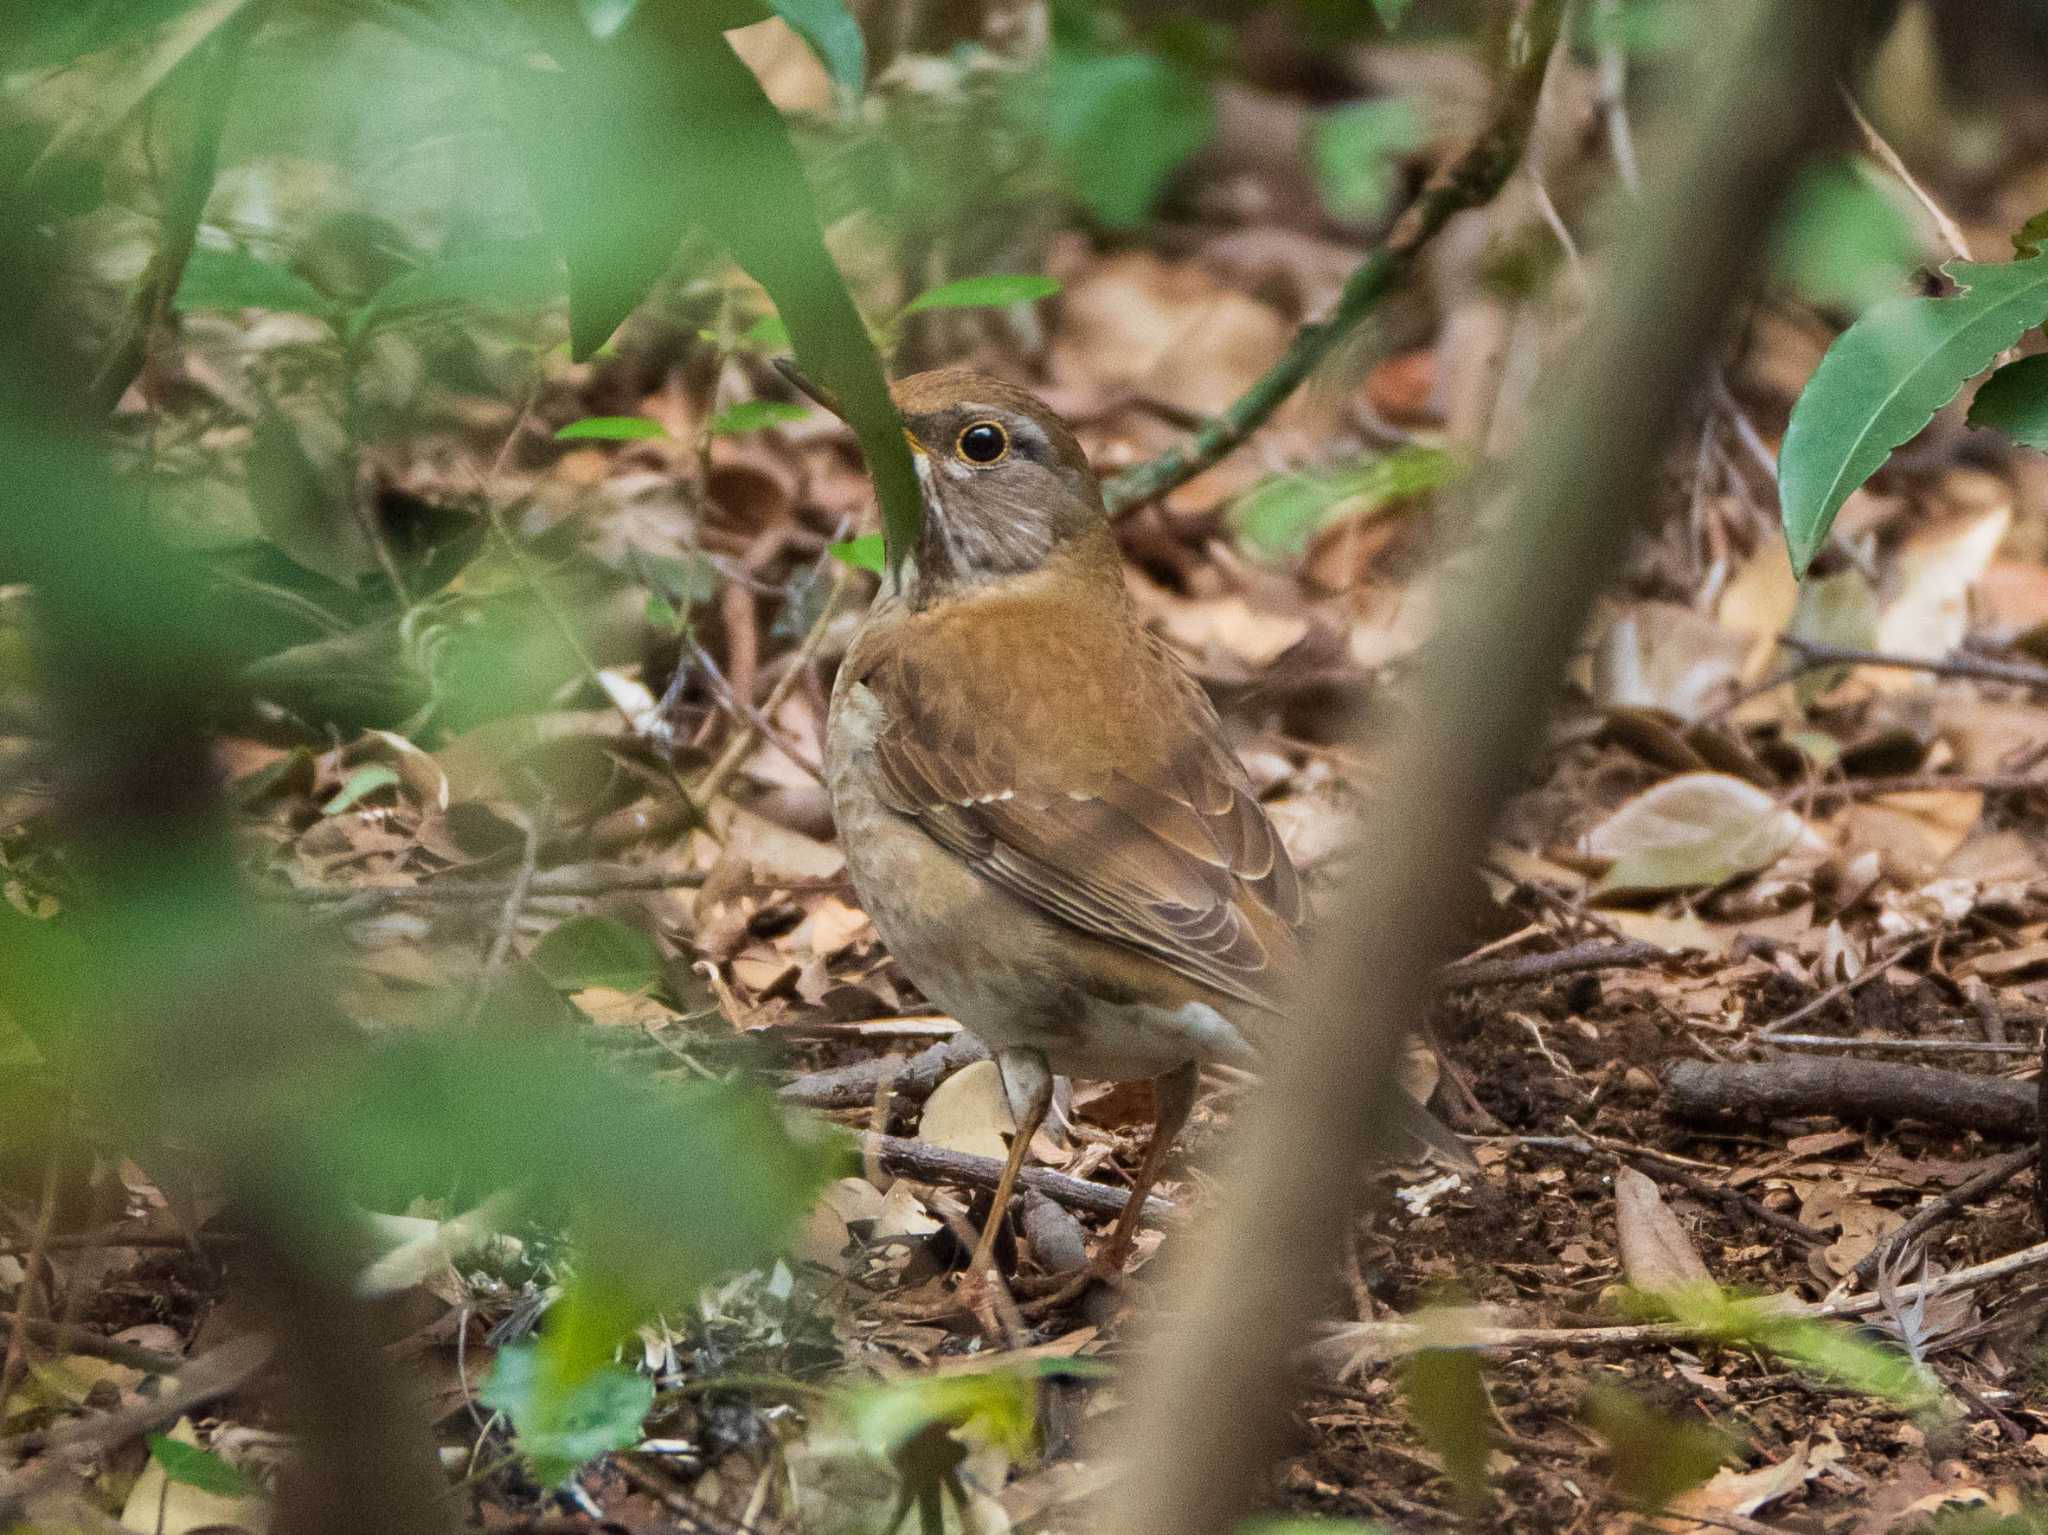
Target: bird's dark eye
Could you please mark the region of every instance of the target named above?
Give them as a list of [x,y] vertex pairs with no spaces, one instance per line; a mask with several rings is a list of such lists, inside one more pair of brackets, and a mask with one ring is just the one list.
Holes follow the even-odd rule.
[[987,466],[1001,460],[1008,452],[1010,444],[1008,433],[1000,424],[992,421],[982,421],[971,424],[962,430],[957,440],[956,451],[961,458],[971,463]]

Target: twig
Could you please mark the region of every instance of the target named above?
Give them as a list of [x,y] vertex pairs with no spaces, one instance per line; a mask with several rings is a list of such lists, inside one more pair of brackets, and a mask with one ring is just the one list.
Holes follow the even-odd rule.
[[236,96],[235,85],[248,45],[266,7],[259,5],[230,20],[211,41],[187,85],[198,106],[185,159],[166,197],[159,223],[158,243],[139,281],[114,350],[104,360],[88,387],[91,407],[100,414],[112,412],[147,364],[151,345],[168,316],[195,245],[200,222],[214,187],[227,114]]
[[[1600,47],[1598,59],[1598,92],[1595,106],[1606,132],[1610,154],[1623,187],[1630,197],[1639,198],[1642,190],[1639,164],[1628,120],[1626,99],[1627,57],[1618,44],[1608,43]],[[1599,0],[1599,13],[1610,25],[1620,15],[1620,0]]]
[[177,1374],[193,1363],[187,1358],[146,1349],[112,1340],[88,1328],[27,1316],[24,1310],[0,1312],[0,1316],[47,1346],[112,1362],[153,1375]]
[[[1460,1333],[1457,1346],[1489,1351],[1528,1349],[1559,1350],[1622,1348],[1679,1343],[1715,1336],[1713,1328],[1687,1322],[1652,1323],[1558,1328],[1476,1325]],[[1314,1356],[1326,1366],[1348,1367],[1361,1359],[1388,1359],[1442,1343],[1442,1331],[1409,1322],[1336,1323],[1313,1347]],[[2048,1242],[2042,1242],[1986,1262],[1894,1290],[1894,1300],[1908,1304],[1924,1295],[1929,1299],[1979,1288],[1996,1280],[2048,1264]],[[1884,1308],[1885,1299],[1872,1291],[1819,1305],[1789,1304],[1771,1316],[1788,1322],[1844,1320],[1874,1313]]]
[[502,967],[510,951],[519,920],[535,879],[541,834],[533,817],[515,809],[513,813],[522,833],[523,841],[520,863],[505,897],[491,945],[477,979],[469,1016],[472,1025],[479,1018],[489,998],[491,981]]
[[1869,150],[1918,202],[1928,215],[1953,256],[1967,262],[1975,259],[1960,227],[1935,201],[1910,171],[1896,151],[1863,113],[1846,83],[1837,83],[1842,100],[1862,135]]
[[10,1331],[4,1364],[0,1366],[0,1405],[12,1399],[27,1363],[27,1348],[32,1329],[30,1307],[39,1285],[43,1292],[46,1311],[51,1309],[52,1294],[48,1283],[41,1277],[47,1266],[46,1247],[53,1227],[66,1141],[62,1128],[53,1134],[27,1256],[23,1264],[24,1276]]
[[[460,903],[500,901],[510,895],[516,880],[490,880],[462,877],[444,877],[406,885],[310,884],[276,892],[273,898],[309,902],[371,903],[374,907],[410,903]],[[596,864],[563,865],[531,875],[526,897],[582,897],[694,887],[703,884],[703,872]]]
[[[818,615],[800,645],[793,661],[779,678],[758,711],[761,720],[771,720],[801,676],[813,665],[831,620],[850,581],[851,568],[841,564]],[[689,792],[697,806],[708,806],[722,791],[758,741],[758,728],[751,718],[734,735],[719,756]]]
[[1437,983],[1443,990],[1463,990],[1486,986],[1522,983],[1584,972],[1642,966],[1671,959],[1670,951],[1640,939],[1617,942],[1590,940],[1559,951],[1504,959],[1452,963],[1440,971]]
[[1907,1223],[1880,1240],[1852,1271],[1851,1277],[1860,1285],[1869,1285],[1885,1261],[1932,1229],[1960,1216],[1967,1205],[1999,1188],[2038,1161],[2039,1146],[2011,1153],[1993,1162],[1991,1166],[1917,1212]]
[[1789,1117],[1824,1113],[1841,1119],[1916,1120],[1989,1135],[2032,1135],[2036,1121],[2035,1085],[1987,1075],[1943,1070],[1908,1063],[1788,1055],[1756,1064],[1680,1060],[1667,1069],[1664,1080],[1669,1112],[1683,1118],[1708,1120],[1744,1117]]
[[2048,667],[2022,662],[2010,662],[1963,654],[1932,658],[1914,657],[1838,646],[1786,634],[1779,636],[1780,644],[1799,653],[1811,669],[1832,665],[1865,665],[1883,668],[1922,671],[1937,675],[2009,683],[2039,689],[2048,689]]
[[[860,1137],[864,1153],[874,1156],[890,1172],[924,1182],[953,1183],[992,1191],[999,1181],[1004,1165],[1001,1160],[942,1148],[920,1140],[866,1133]],[[1101,1217],[1116,1217],[1128,1203],[1128,1190],[1078,1179],[1046,1168],[1026,1167],[1019,1175],[1019,1188],[1036,1190],[1064,1207]],[[1174,1203],[1154,1194],[1146,1199],[1143,1219],[1151,1225],[1163,1224],[1176,1210]]]
[[2000,1055],[2037,1056],[2040,1052],[2035,1046],[2016,1042],[1903,1038],[1853,1038],[1819,1035],[1772,1033],[1769,1038],[1774,1047],[1807,1049],[1884,1050],[1914,1053],[1991,1054]]
[[1824,1235],[1736,1189],[1716,1185],[1699,1176],[1692,1168],[1704,1166],[1674,1155],[1592,1134],[1574,1126],[1576,1133],[1569,1136],[1537,1137],[1511,1136],[1494,1139],[1494,1143],[1540,1148],[1568,1149],[1632,1167],[1647,1176],[1675,1183],[1700,1197],[1719,1204],[1739,1208],[1755,1220],[1810,1245],[1824,1245],[1828,1239]]
[[257,1332],[234,1337],[197,1358],[180,1362],[175,1388],[133,1408],[0,1439],[0,1461],[40,1452],[46,1459],[16,1481],[13,1491],[21,1495],[63,1470],[53,1451],[111,1448],[174,1420],[194,1408],[231,1393],[255,1375],[276,1352],[272,1338]]
[[1786,1016],[1770,1024],[1759,1032],[1758,1039],[1767,1039],[1820,1012],[1833,1003],[1849,995],[1887,972],[1905,959],[1931,946],[1938,935],[1920,935],[1902,944],[1880,962],[1870,965],[1856,975],[1831,986]]
[[883,1056],[799,1077],[779,1088],[779,1095],[784,1101],[816,1108],[845,1109],[869,1105],[885,1086],[893,1097],[915,1101],[928,1097],[942,1079],[962,1067],[988,1058],[987,1046],[970,1034],[963,1034],[907,1057]]
[[1852,779],[1802,786],[1790,797],[1797,799],[1864,799],[1899,794],[1951,791],[1993,794],[2048,791],[2048,774],[2033,772],[1966,774],[1935,773]]
[[1209,468],[1244,442],[1409,274],[1419,254],[1455,215],[1487,204],[1497,195],[1519,164],[1530,133],[1563,8],[1562,0],[1538,0],[1523,16],[1515,54],[1503,78],[1494,117],[1475,142],[1407,209],[1390,238],[1353,271],[1328,317],[1302,326],[1282,357],[1226,409],[1203,425],[1191,440],[1117,474],[1104,485],[1104,501],[1114,517],[1162,495]]

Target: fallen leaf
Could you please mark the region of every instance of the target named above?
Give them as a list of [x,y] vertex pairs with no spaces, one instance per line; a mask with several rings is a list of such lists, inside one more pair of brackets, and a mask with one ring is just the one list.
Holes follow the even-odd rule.
[[1685,607],[1670,602],[1640,602],[1623,609],[1595,643],[1592,664],[1592,698],[1601,707],[1655,708],[1686,722],[1697,720],[1711,705],[1725,697],[1743,673],[1753,647],[1753,640]]
[[1795,849],[1821,851],[1825,846],[1803,819],[1755,786],[1725,773],[1691,773],[1672,778],[1631,799],[1582,838],[1581,850],[1613,861],[1596,890],[1605,894],[1705,887],[1763,869]]
[[[1948,655],[1961,645],[1968,631],[1970,589],[1983,578],[2012,521],[2011,490],[1989,475],[1965,478],[1961,472],[1951,475],[1949,487],[1966,483],[1978,505],[1916,532],[1902,544],[1889,570],[1877,632],[1877,649],[1891,654],[1932,658]],[[1893,670],[1872,681],[1889,692],[1928,684],[1925,675]],[[1996,488],[1981,493],[1977,480],[1991,481]]]
[[1623,1167],[1614,1175],[1618,1247],[1624,1276],[1629,1284],[1646,1291],[1669,1292],[1713,1284],[1713,1278],[1687,1233],[1652,1179],[1633,1168]]
[[992,1059],[971,1063],[943,1081],[926,1102],[920,1124],[920,1139],[951,1150],[1000,1159],[1007,1155],[1007,1137],[1017,1129],[1002,1083],[1000,1069]]
[[[143,1535],[190,1535],[193,1531],[222,1529],[247,1531],[249,1535],[267,1535],[272,1513],[266,1499],[257,1495],[229,1496],[205,1490],[185,1481],[170,1481],[160,1461],[152,1455],[131,1490],[120,1519],[121,1528]],[[203,1448],[190,1418],[180,1418],[166,1437],[176,1443]]]

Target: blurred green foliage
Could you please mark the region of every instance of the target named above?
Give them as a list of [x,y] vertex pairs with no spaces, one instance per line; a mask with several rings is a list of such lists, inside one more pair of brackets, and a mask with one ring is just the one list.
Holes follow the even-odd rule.
[[1277,475],[1258,484],[1233,506],[1230,519],[1248,548],[1269,556],[1300,555],[1316,532],[1343,516],[1365,514],[1390,503],[1429,492],[1453,483],[1460,471],[1458,458],[1440,449],[1410,445],[1384,455],[1369,456],[1342,468]]
[[1811,303],[1858,313],[1880,300],[1897,295],[1919,256],[1919,245],[1897,191],[1862,159],[1837,159],[1810,164],[1802,173],[1773,243],[1773,265],[1778,277]]

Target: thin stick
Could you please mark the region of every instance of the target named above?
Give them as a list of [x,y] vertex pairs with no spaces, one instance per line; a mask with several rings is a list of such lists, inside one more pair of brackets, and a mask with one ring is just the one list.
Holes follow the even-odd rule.
[[1619,943],[1593,940],[1552,952],[1505,959],[1461,962],[1445,966],[1438,976],[1438,985],[1445,990],[1462,990],[1485,986],[1522,983],[1576,973],[1650,965],[1671,959],[1669,951],[1643,940],[1626,940]]
[[[861,1136],[862,1149],[890,1172],[926,1183],[950,1183],[993,1191],[1002,1175],[1002,1160],[942,1148],[920,1140],[866,1133]],[[1102,1217],[1119,1216],[1128,1202],[1128,1190],[1082,1180],[1044,1168],[1026,1166],[1018,1175],[1017,1188],[1035,1190],[1067,1208]],[[1142,1219],[1149,1224],[1160,1225],[1176,1211],[1174,1203],[1153,1194],[1146,1199]]]
[[[761,720],[771,720],[798,681],[816,660],[829,624],[851,579],[851,568],[841,564],[821,610],[803,640],[792,663],[781,675],[758,711]],[[708,806],[722,791],[759,739],[759,730],[751,718],[734,735],[719,756],[689,792],[696,805]]]
[[1836,665],[1867,665],[1883,668],[1922,671],[1937,675],[2010,683],[2038,689],[2048,689],[2048,667],[2021,662],[2009,662],[1963,654],[1932,658],[1915,657],[1837,646],[1786,634],[1779,637],[1779,644],[1798,652],[1814,668]]
[[27,1256],[17,1310],[13,1316],[4,1365],[0,1365],[0,1405],[11,1400],[25,1370],[31,1326],[30,1306],[40,1283],[47,1312],[52,1298],[49,1284],[38,1277],[47,1267],[46,1245],[51,1236],[61,1175],[65,1138],[60,1129],[52,1140]]
[[1868,1285],[1889,1257],[1934,1228],[1960,1216],[1966,1205],[2003,1186],[2019,1173],[2038,1163],[2040,1148],[2035,1146],[2003,1156],[1988,1168],[1916,1213],[1907,1223],[1882,1239],[1852,1270],[1852,1278],[1859,1284]]
[[24,1309],[11,1312],[0,1312],[0,1316],[46,1345],[69,1352],[99,1358],[150,1374],[161,1375],[177,1374],[191,1363],[189,1359],[118,1342],[84,1327],[28,1316]]
[[1855,976],[1830,987],[1791,1013],[1767,1026],[1759,1032],[1758,1038],[1769,1038],[1817,1014],[1833,1003],[1842,999],[1886,973],[1906,958],[1933,945],[1937,935],[1921,935],[1902,944],[1881,962],[1870,966]]
[[2032,1045],[2014,1042],[1929,1039],[1873,1039],[1801,1034],[1772,1033],[1769,1037],[1773,1045],[1788,1048],[1815,1049],[1865,1049],[1914,1053],[1949,1053],[2036,1056],[2041,1052]]
[[1220,461],[1256,431],[1411,272],[1418,256],[1456,214],[1487,204],[1500,192],[1522,159],[1557,34],[1562,4],[1541,0],[1525,14],[1517,52],[1504,76],[1494,117],[1478,139],[1406,211],[1390,238],[1353,271],[1328,317],[1302,326],[1282,357],[1225,410],[1205,423],[1190,440],[1116,475],[1103,486],[1105,503],[1114,517],[1165,494]]
[[[1479,1325],[1459,1335],[1458,1346],[1490,1351],[1525,1349],[1564,1350],[1637,1347],[1688,1342],[1713,1335],[1714,1329],[1687,1322],[1652,1323],[1564,1328],[1533,1328]],[[1338,1323],[1315,1347],[1315,1354],[1326,1362],[1392,1358],[1442,1343],[1442,1332],[1410,1322]],[[2042,1242],[1986,1262],[1894,1290],[1894,1301],[1907,1305],[1924,1294],[1929,1299],[1979,1288],[1996,1280],[2048,1264],[2048,1242]],[[1883,1310],[1886,1300],[1873,1291],[1824,1304],[1794,1304],[1772,1314],[1774,1320],[1797,1321],[1846,1320]]]
[[1897,152],[1883,137],[1862,111],[1846,84],[1837,84],[1841,98],[1863,137],[1869,150],[1918,202],[1928,215],[1953,256],[1966,262],[1975,259],[1960,227],[1936,202],[1909,170]]
[[521,861],[505,897],[491,945],[475,984],[475,989],[468,1020],[473,1024],[480,1017],[489,997],[491,982],[503,966],[510,951],[519,920],[535,879],[540,840],[538,826],[530,815],[514,810],[523,838]]

